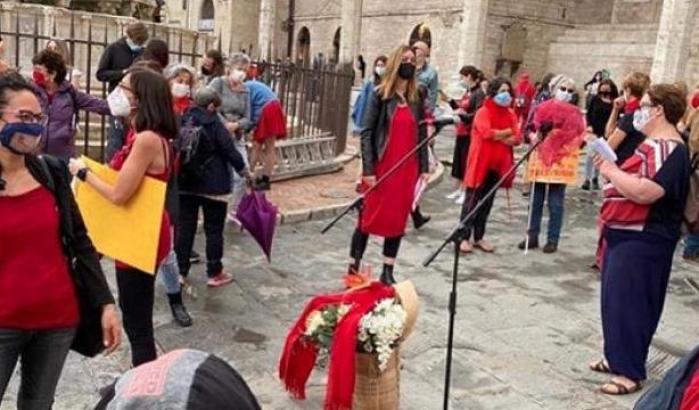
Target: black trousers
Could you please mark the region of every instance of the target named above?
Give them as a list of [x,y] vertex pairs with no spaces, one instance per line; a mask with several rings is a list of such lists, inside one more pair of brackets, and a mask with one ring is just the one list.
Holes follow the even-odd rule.
[[180,222],[178,229],[177,241],[175,248],[181,275],[186,277],[189,272],[191,265],[189,260],[194,243],[197,226],[199,209],[203,210],[204,226],[206,241],[207,276],[211,278],[216,276],[222,272],[223,242],[223,232],[225,224],[227,209],[227,202],[218,201],[195,195],[180,194]]
[[119,297],[119,304],[123,317],[123,325],[131,345],[132,355],[132,363],[134,367],[144,363],[152,361],[157,358],[154,335],[153,318],[155,276],[134,268],[123,268],[117,267],[116,274]]
[[[369,236],[369,234],[364,233],[357,228],[354,232],[351,240],[350,257],[358,262],[362,259],[367,247]],[[402,236],[385,238],[383,248],[383,255],[388,258],[396,258],[397,256],[402,238]]]
[[[473,234],[473,241],[478,242],[484,237],[486,230],[486,224],[494,202],[495,194],[488,200],[465,226],[460,234],[462,240],[470,240]],[[499,179],[497,174],[489,171],[484,182],[481,187],[474,189],[470,188],[466,190],[466,196],[462,207],[460,219],[465,218],[485,195],[495,186]]]

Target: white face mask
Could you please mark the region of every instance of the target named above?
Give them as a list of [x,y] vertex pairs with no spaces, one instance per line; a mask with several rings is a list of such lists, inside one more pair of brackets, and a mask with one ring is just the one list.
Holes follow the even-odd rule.
[[564,102],[570,102],[572,98],[572,94],[571,94],[566,91],[560,90],[561,89],[557,90],[556,89],[555,98],[558,100]]
[[230,77],[232,81],[237,83],[241,83],[246,79],[247,75],[245,71],[235,69],[231,71]]
[[178,98],[189,97],[191,92],[190,88],[187,84],[179,83],[173,83],[171,89],[172,94],[173,96]]
[[651,107],[647,106],[644,106],[634,112],[633,123],[634,128],[639,132],[643,132],[643,130],[648,124],[652,119]]
[[113,116],[122,117],[127,117],[130,115],[132,107],[130,102],[124,91],[121,87],[117,87],[113,92],[108,95],[107,100],[108,105]]
[[375,67],[375,72],[379,77],[383,77],[385,74],[386,70],[385,66],[379,66]]

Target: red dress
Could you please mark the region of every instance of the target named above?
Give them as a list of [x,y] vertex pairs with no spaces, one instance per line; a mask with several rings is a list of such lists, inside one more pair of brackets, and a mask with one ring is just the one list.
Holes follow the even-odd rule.
[[[414,155],[401,166],[384,182],[375,190],[366,195],[359,223],[360,232],[386,237],[395,237],[402,236],[405,232],[405,227],[412,208],[416,185],[419,175],[419,164],[417,155]],[[389,129],[386,149],[384,155],[377,163],[375,167],[375,174],[377,181],[402,158],[417,145],[418,126],[410,107],[406,105],[397,107]]]
[[268,139],[282,139],[286,138],[287,129],[286,128],[286,118],[283,110],[280,101],[275,99],[270,101],[263,106],[260,118],[254,132],[253,137],[254,141],[261,143]]
[[[163,210],[157,254],[156,259],[156,267],[160,264],[170,252],[172,240],[171,235],[171,222],[167,211]],[[136,134],[134,130],[130,129],[127,134],[126,141],[126,145],[118,152],[115,155],[110,163],[110,167],[115,170],[120,171],[129,155],[135,141]],[[157,174],[152,174],[146,173],[146,175],[166,183],[169,181],[171,167],[168,165],[163,173]],[[116,260],[116,267],[127,269],[132,267]],[[165,149],[170,153],[169,143],[161,136],[161,140]],[[168,159],[171,157],[168,154]]]

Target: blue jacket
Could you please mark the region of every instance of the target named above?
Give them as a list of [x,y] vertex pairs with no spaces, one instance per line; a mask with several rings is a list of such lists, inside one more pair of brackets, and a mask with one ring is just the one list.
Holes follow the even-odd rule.
[[435,108],[436,109],[439,90],[439,81],[437,72],[430,64],[426,63],[421,70],[417,71],[417,78],[419,85],[424,86],[427,92],[427,103],[430,113],[434,114]]
[[210,112],[203,108],[195,106],[188,109],[182,117],[182,126],[190,122],[196,126],[201,126],[203,131],[201,135],[195,157],[200,168],[196,174],[183,169],[178,177],[179,189],[180,193],[188,193],[208,195],[225,195],[231,192],[231,165],[240,175],[244,172],[246,165],[241,155],[237,150],[230,134],[223,124],[218,114]]
[[362,87],[359,95],[354,104],[353,110],[351,116],[353,123],[353,132],[358,133],[361,131],[362,126],[362,122],[365,110],[371,93],[375,86],[373,79],[370,79],[365,82]]
[[638,400],[633,409],[636,410],[678,410],[683,399],[686,390],[693,378],[696,371],[696,366],[699,359],[699,347],[697,347],[687,355],[667,372],[662,381],[650,389]]
[[260,118],[263,108],[267,103],[278,99],[277,95],[270,87],[263,83],[256,80],[245,81],[245,84],[249,91],[251,110],[251,128],[254,128],[257,124]]

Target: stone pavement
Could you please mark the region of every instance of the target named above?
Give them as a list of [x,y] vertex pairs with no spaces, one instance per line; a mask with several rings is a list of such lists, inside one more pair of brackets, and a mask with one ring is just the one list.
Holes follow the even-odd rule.
[[[596,195],[571,187],[567,200],[567,213],[559,252],[549,256],[535,250],[526,255],[516,249],[526,225],[526,202],[516,189],[510,192],[509,208],[505,192],[499,192],[489,225],[488,236],[498,248],[493,255],[477,253],[461,259],[452,390],[452,409],[519,409],[603,410],[630,409],[638,395],[620,398],[605,396],[596,391],[606,377],[587,371],[588,362],[600,357],[599,275],[587,269],[596,247],[595,218],[599,202]],[[323,221],[280,226],[277,234],[271,264],[267,263],[255,244],[247,235],[228,228],[224,266],[237,278],[230,286],[212,291],[205,288],[204,266],[197,264],[191,275],[198,289],[198,298],[186,300],[196,322],[192,328],[181,329],[172,323],[162,287],[158,282],[155,318],[157,339],[162,350],[191,347],[213,352],[230,361],[244,375],[266,410],[322,409],[324,371],[315,371],[310,383],[308,400],[300,403],[287,397],[276,377],[276,365],[286,332],[311,295],[337,290],[346,265],[349,239],[355,219],[348,216],[326,235],[319,234]],[[452,258],[448,250],[428,269],[420,264],[454,225],[460,209],[443,198],[452,188],[450,181],[445,181],[427,194],[422,208],[434,218],[420,233],[410,229],[400,252],[397,277],[414,281],[421,296],[422,307],[416,331],[402,350],[402,410],[441,409]],[[653,382],[676,360],[672,353],[692,348],[698,340],[699,324],[695,317],[699,308],[699,296],[684,280],[698,275],[699,269],[678,260],[671,280],[663,318],[653,350],[649,362]],[[89,409],[97,400],[97,390],[129,366],[128,348],[123,348],[113,356],[86,361],[71,354],[58,390],[55,409]],[[380,243],[372,239],[366,259],[378,267],[380,262]],[[441,158],[448,158],[452,141],[447,136],[438,143]],[[1,408],[14,408],[16,377]],[[203,237],[198,237],[197,249],[202,250]]]

